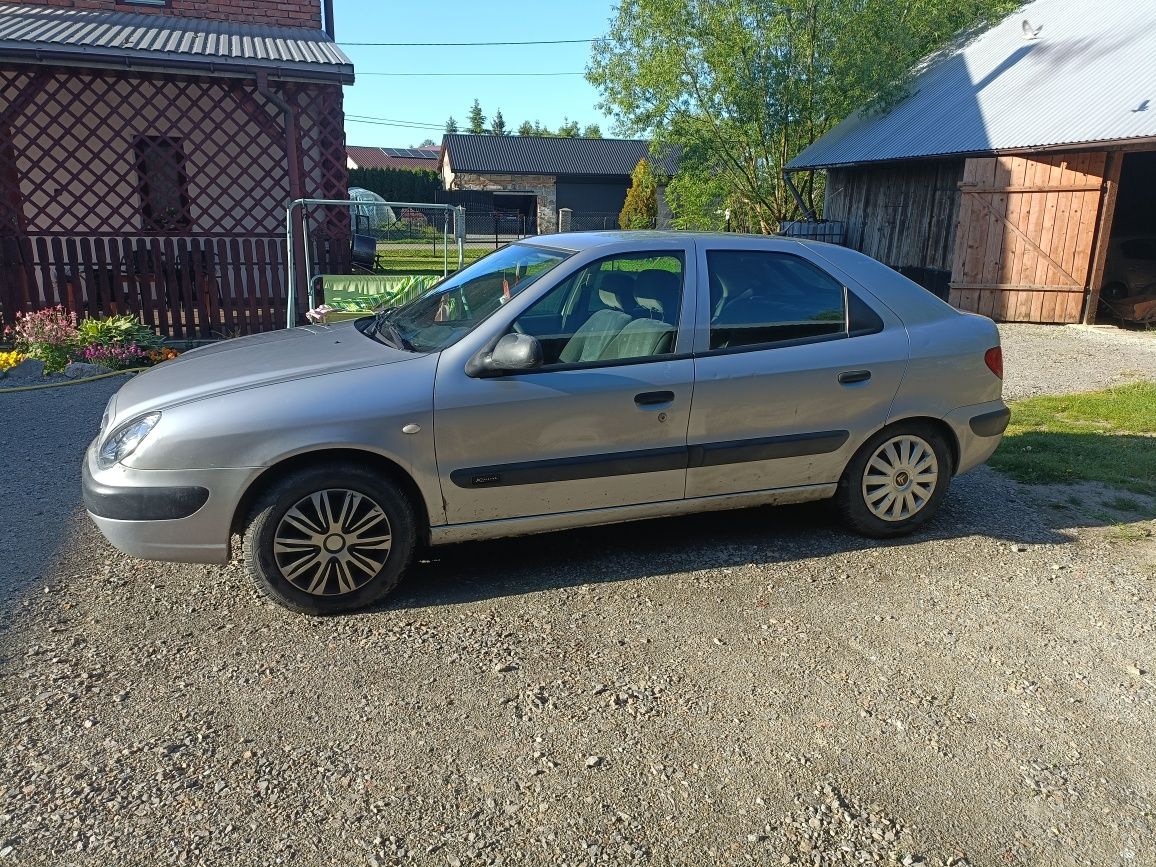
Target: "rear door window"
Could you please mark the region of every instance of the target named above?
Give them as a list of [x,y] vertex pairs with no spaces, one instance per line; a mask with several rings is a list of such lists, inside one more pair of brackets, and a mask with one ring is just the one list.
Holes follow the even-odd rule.
[[707,252],[711,310],[710,327],[710,349],[715,350],[764,345],[848,334],[847,292],[839,281],[809,262],[795,255],[766,251],[716,250]]

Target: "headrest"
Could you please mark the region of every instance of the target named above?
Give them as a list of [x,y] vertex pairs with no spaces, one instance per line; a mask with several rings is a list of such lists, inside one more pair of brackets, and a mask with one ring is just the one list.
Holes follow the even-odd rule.
[[599,292],[600,299],[606,307],[625,311],[633,306],[633,289],[635,281],[635,275],[628,272],[613,271],[602,274]]
[[637,305],[650,312],[653,318],[659,318],[669,323],[677,323],[681,281],[679,274],[659,269],[648,269],[639,273],[634,284],[634,297]]

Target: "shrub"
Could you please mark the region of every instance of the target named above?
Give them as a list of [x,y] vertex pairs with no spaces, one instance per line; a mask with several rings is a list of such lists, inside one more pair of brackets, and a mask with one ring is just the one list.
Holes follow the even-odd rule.
[[147,361],[152,364],[157,364],[177,358],[180,354],[179,351],[170,347],[159,348],[147,351]]
[[132,343],[127,345],[105,345],[95,344],[84,347],[78,355],[78,359],[82,361],[103,366],[113,370],[120,370],[145,366],[150,363],[149,350]]
[[651,229],[655,227],[657,216],[657,182],[646,159],[640,159],[632,174],[632,183],[627,192],[625,202],[619,216],[619,228],[624,229]]
[[414,202],[433,202],[437,191],[442,190],[442,179],[437,171],[384,168],[382,169],[352,169],[348,174],[350,187],[362,187],[380,195],[387,201]]
[[61,304],[54,307],[29,313],[17,313],[15,325],[5,329],[5,336],[13,341],[16,350],[31,358],[42,360],[48,373],[62,370],[71,359],[79,338],[75,313],[65,311]]
[[160,340],[151,329],[143,325],[134,316],[126,314],[110,316],[102,319],[87,318],[80,323],[78,330],[78,339],[81,346],[127,346],[133,344],[147,349],[160,347]]

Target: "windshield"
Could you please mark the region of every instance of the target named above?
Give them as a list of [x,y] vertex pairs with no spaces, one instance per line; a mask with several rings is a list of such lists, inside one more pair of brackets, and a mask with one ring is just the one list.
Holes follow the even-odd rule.
[[422,352],[440,351],[465,336],[492,313],[572,254],[568,252],[520,244],[512,244],[489,255],[443,281],[422,296],[388,315],[383,326],[409,348]]

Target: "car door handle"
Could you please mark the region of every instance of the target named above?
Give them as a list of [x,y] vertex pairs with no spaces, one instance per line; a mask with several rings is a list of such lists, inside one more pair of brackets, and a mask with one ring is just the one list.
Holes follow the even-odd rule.
[[673,391],[656,391],[652,392],[645,392],[637,394],[634,399],[637,406],[653,406],[673,402],[675,395]]
[[838,382],[842,384],[853,384],[868,381],[871,377],[871,372],[868,370],[856,370],[854,371],[847,371],[843,372],[838,375]]

